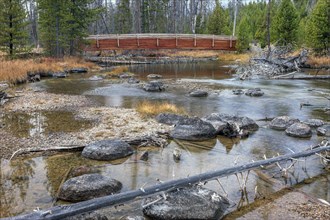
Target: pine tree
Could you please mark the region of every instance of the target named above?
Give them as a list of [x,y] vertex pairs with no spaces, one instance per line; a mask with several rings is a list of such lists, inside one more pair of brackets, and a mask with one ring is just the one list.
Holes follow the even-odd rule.
[[275,40],[279,40],[278,41],[280,45],[285,45],[292,44],[296,41],[298,24],[298,17],[297,12],[294,6],[291,1],[292,0],[282,0],[274,20]]
[[131,33],[132,27],[132,15],[130,9],[130,1],[128,0],[120,0],[118,5],[117,7],[118,9],[115,17],[116,27],[116,32],[119,34],[126,34]]
[[312,12],[312,13],[308,22],[307,37],[308,41],[308,45],[312,47],[317,53],[321,53],[323,50],[325,53],[329,53],[329,49],[330,47],[329,43],[330,37],[330,26],[329,22],[330,16],[329,10],[330,12],[330,5],[328,1],[329,0],[319,0],[316,5]]
[[87,29],[89,24],[96,18],[96,14],[101,10],[97,9],[93,9],[89,7],[90,3],[94,0],[39,0],[39,20],[42,44],[48,54],[52,56],[61,57],[65,55],[74,55],[76,51],[79,51],[79,48],[83,40],[84,36],[87,36]]
[[238,50],[240,52],[244,51],[249,48],[249,44],[251,40],[251,33],[249,29],[249,22],[246,16],[244,16],[241,20],[238,26],[237,37],[238,38],[237,40],[238,42],[236,47]]
[[216,0],[216,5],[214,9],[207,22],[207,33],[219,35],[224,34],[229,31],[228,24],[228,18],[229,14],[228,13],[226,14],[224,9],[221,6],[218,0]]
[[14,58],[18,53],[23,52],[27,50],[27,46],[28,34],[26,28],[28,24],[26,21],[26,13],[23,7],[21,0],[0,0],[0,50],[5,51],[10,58]]

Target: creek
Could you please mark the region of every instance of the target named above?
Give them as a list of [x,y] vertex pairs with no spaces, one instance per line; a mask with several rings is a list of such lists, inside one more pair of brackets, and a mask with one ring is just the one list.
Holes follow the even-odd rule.
[[[201,63],[135,65],[129,67],[129,71],[135,73],[137,78],[143,81],[150,74],[161,74],[165,83],[177,82],[192,87],[171,87],[160,93],[149,93],[135,86],[124,83],[116,83],[105,80],[95,81],[87,80],[91,75],[72,75],[65,79],[49,79],[33,84],[36,89],[41,89],[51,93],[63,94],[86,95],[102,106],[133,108],[144,99],[152,102],[165,101],[184,108],[189,114],[201,117],[214,112],[234,114],[240,116],[247,116],[258,122],[259,130],[245,139],[218,137],[212,140],[201,142],[180,142],[172,141],[165,149],[149,148],[141,149],[149,152],[148,162],[138,160],[139,151],[130,157],[110,162],[95,161],[83,158],[77,153],[63,153],[50,156],[30,156],[11,161],[1,159],[1,206],[0,217],[6,217],[29,212],[37,208],[48,208],[55,204],[64,204],[55,198],[62,179],[69,169],[84,165],[96,166],[100,172],[122,182],[123,186],[122,191],[136,189],[164,181],[224,168],[245,163],[288,153],[301,151],[321,142],[323,137],[317,136],[315,129],[311,138],[297,138],[286,136],[284,131],[270,130],[267,119],[285,115],[289,115],[302,121],[312,118],[317,118],[329,123],[329,113],[323,110],[330,107],[330,101],[326,98],[330,95],[329,81],[323,80],[269,80],[261,79],[246,81],[241,81],[230,75],[231,63],[207,62]],[[301,190],[330,202],[330,172],[324,170],[319,158],[315,156],[300,160],[284,177],[275,165],[258,172],[251,171],[247,183],[247,195],[242,195],[236,175],[220,179],[221,184],[217,181],[209,181],[205,186],[222,194],[227,194],[231,204],[230,210],[234,210],[253,201],[256,195],[254,190],[257,186],[259,196],[265,196],[277,191],[284,186],[293,186],[311,177],[323,176],[310,183],[306,183]],[[18,113],[3,116],[9,130],[17,135],[26,137],[53,132],[70,132],[82,127],[89,128],[92,123],[76,121],[71,112],[62,112],[60,118],[50,111],[23,115]],[[116,219],[124,216],[141,215],[141,201],[134,201],[126,205],[111,209],[111,218]],[[266,94],[260,97],[251,97],[244,95],[234,95],[232,89],[244,89],[259,88]],[[196,84],[211,91],[208,97],[200,98],[187,96],[189,89],[196,88]],[[182,149],[182,159],[174,162],[172,153],[175,148]],[[301,103],[308,103],[312,105],[301,107]],[[284,168],[290,162],[281,164]]]

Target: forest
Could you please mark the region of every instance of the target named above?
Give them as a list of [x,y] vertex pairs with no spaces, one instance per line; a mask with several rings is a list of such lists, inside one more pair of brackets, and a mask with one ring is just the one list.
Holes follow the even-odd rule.
[[324,55],[329,54],[329,13],[330,5],[328,0],[230,0],[226,1],[218,0],[0,0],[0,50],[10,58],[14,58],[21,53],[31,51],[32,48],[42,48],[48,56],[61,57],[68,55],[76,55],[84,42],[84,38],[91,34],[162,33],[185,33],[200,34],[233,35],[237,37],[238,41],[237,49],[241,52],[248,50],[250,42],[259,43],[263,48],[269,43],[277,45],[291,45],[295,48],[309,47],[317,54]]

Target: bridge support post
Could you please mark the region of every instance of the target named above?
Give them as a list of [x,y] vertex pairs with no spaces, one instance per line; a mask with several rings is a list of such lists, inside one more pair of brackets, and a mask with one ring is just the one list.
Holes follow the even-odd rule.
[[194,38],[194,47],[198,46],[197,45],[197,38],[195,33]]
[[119,49],[120,45],[119,35],[117,33],[117,46]]
[[212,48],[214,48],[215,44],[215,36],[213,34],[212,43]]

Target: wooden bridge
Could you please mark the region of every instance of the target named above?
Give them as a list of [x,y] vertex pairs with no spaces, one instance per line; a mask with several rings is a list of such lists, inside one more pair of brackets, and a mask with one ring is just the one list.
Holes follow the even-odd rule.
[[115,35],[111,34],[112,35],[92,35],[87,38],[90,42],[90,44],[84,48],[85,51],[119,50],[128,50],[151,49],[184,49],[207,50],[227,50],[232,51],[236,50],[236,38],[231,36],[208,35],[192,34],[119,34]]

